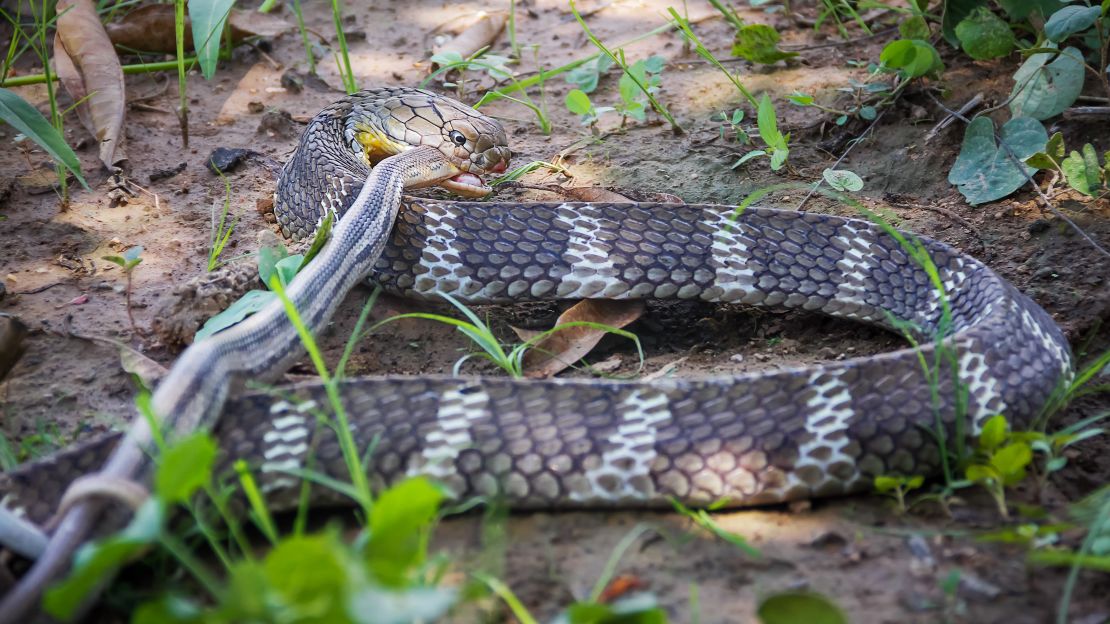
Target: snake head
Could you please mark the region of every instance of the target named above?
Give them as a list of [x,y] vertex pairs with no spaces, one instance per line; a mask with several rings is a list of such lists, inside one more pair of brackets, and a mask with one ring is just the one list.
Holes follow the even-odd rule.
[[507,169],[511,156],[506,133],[500,123],[453,99],[419,89],[405,88],[382,88],[367,90],[353,96],[353,138],[361,148],[369,164],[373,164],[388,156],[421,146],[436,148],[450,165],[447,172],[453,174],[437,183],[440,187],[464,197],[483,197],[493,191],[484,178],[490,174],[502,173]]

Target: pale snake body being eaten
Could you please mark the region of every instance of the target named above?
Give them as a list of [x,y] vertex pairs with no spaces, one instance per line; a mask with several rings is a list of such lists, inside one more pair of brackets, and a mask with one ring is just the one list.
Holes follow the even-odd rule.
[[[440,480],[455,496],[504,494],[515,507],[667,506],[671,497],[688,504],[754,505],[866,490],[876,474],[933,474],[940,460],[931,433],[941,421],[953,436],[962,418],[971,436],[988,417],[1003,412],[1017,427],[1037,416],[1054,390],[1072,377],[1071,350],[1050,315],[981,263],[941,243],[920,237],[906,241],[870,221],[788,211],[712,205],[452,202],[408,198],[387,237],[405,176],[419,175],[422,185],[457,174],[445,186],[472,195],[485,188],[477,175],[504,170],[509,154],[500,125],[451,100],[418,90],[393,88],[364,91],[331,106],[313,120],[279,181],[276,212],[286,234],[307,235],[330,205],[342,216],[324,253],[310,264],[315,282],[290,287],[302,315],[320,329],[349,288],[367,275],[388,292],[431,300],[446,292],[465,303],[509,303],[530,299],[673,298],[801,309],[885,326],[913,324],[921,341],[920,348],[799,368],[703,379],[669,378],[651,382],[568,379],[539,381],[443,376],[354,378],[340,388],[359,449],[377,441],[368,469],[377,486],[417,473]],[[289,473],[305,466],[311,452],[317,469],[343,480],[347,470],[332,432],[317,426],[313,408],[328,404],[318,383],[290,387],[291,400],[256,392],[232,398],[221,410],[208,399],[227,391],[223,379],[232,374],[273,378],[300,352],[279,311],[253,318],[232,345],[218,352],[192,347],[177,361],[154,406],[180,432],[212,421],[225,460],[245,459],[251,464],[272,508],[295,506],[300,482]],[[65,486],[73,477],[95,470],[115,442],[110,436],[0,476],[0,503],[38,524],[51,515]],[[919,240],[933,261],[946,298],[906,248]],[[405,151],[374,168],[375,183],[362,186],[370,160]],[[314,500],[340,502],[327,488],[316,487]],[[948,306],[950,326],[942,341],[931,340],[944,322]],[[366,204],[346,213],[360,187]],[[445,175],[441,154],[453,160]]]

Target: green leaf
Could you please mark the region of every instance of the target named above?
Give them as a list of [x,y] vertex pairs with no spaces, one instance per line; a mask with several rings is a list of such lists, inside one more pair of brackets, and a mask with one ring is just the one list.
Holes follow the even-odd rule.
[[269,291],[253,290],[248,292],[221,313],[209,319],[199,331],[194,335],[194,342],[200,341],[209,336],[239,322],[248,316],[262,309],[276,298],[276,294]]
[[168,504],[187,501],[198,489],[210,481],[217,450],[216,443],[207,432],[196,432],[168,447],[159,459],[154,480],[155,493]]
[[968,466],[965,472],[966,479],[975,483],[1001,483],[1001,478],[996,469],[990,466],[979,464],[973,464]]
[[0,88],[0,119],[9,124],[16,130],[29,138],[45,150],[51,158],[73,174],[85,189],[89,188],[81,172],[80,161],[61,135],[35,108],[9,89]]
[[959,46],[959,40],[955,33],[956,26],[971,14],[975,9],[987,5],[987,0],[943,0],[942,32],[943,36],[952,46]]
[[606,604],[583,602],[573,604],[553,620],[552,624],[667,624],[667,612],[659,607],[653,595],[641,593]]
[[999,3],[1010,18],[1016,21],[1024,20],[1031,14],[1035,12],[1045,18],[1049,17],[1063,6],[1059,0],[1000,0]]
[[595,61],[588,62],[568,72],[565,78],[567,82],[577,85],[579,89],[588,94],[593,92],[597,88],[600,75],[612,67],[613,61],[606,55],[600,54]]
[[780,50],[777,46],[781,36],[773,27],[762,24],[747,24],[740,28],[736,34],[731,54],[759,64],[772,64],[778,61],[798,56],[798,52],[788,52]]
[[943,70],[944,66],[935,48],[929,42],[920,40],[898,39],[886,45],[880,55],[880,62],[886,67],[899,70],[901,75],[906,78],[914,78],[936,73]]
[[1084,145],[1082,154],[1073,150],[1061,163],[1061,169],[1070,187],[1079,192],[1093,197],[1098,193],[1101,187],[1101,170],[1099,166],[1097,154],[1093,146],[1089,143]]
[[[305,255],[298,272],[306,266],[323,248],[326,244],[328,239],[336,217],[336,212],[328,211],[315,234],[311,246]],[[270,284],[267,280],[266,284]]]
[[874,107],[869,105],[864,105],[859,110],[859,114],[862,119],[870,121],[875,119],[877,116],[877,111]]
[[143,251],[143,246],[133,246],[124,252],[123,259],[127,261],[128,264],[136,264],[141,261],[140,257]]
[[1035,154],[1025,160],[1026,164],[1037,169],[1041,169],[1048,170],[1057,168],[1065,156],[1064,140],[1061,132],[1056,132],[1049,138],[1044,151]]
[[121,267],[126,268],[127,262],[123,257],[116,255],[109,255],[107,256],[102,256],[102,259],[115,264]]
[[804,107],[813,105],[815,101],[814,97],[800,92],[796,92],[786,96],[786,99],[793,103]]
[[1032,449],[1027,444],[1018,442],[1006,445],[994,453],[991,458],[991,466],[1001,475],[1003,485],[1011,486],[1021,481],[1025,476],[1025,469],[1033,459]]
[[289,285],[293,280],[297,273],[303,265],[303,256],[299,254],[295,254],[281,259],[274,266],[274,272],[277,276],[283,287]]
[[914,39],[927,40],[931,34],[927,23],[923,16],[917,15],[903,21],[899,24],[898,29],[901,36],[905,39]]
[[1039,53],[1031,55],[1022,65],[1014,75],[1015,86],[1011,93],[1010,107],[1012,116],[1016,117],[1023,116],[1043,120],[1061,113],[1075,102],[1082,90],[1085,77],[1081,51],[1074,47],[1069,47],[1049,62],[1053,55],[1048,53]]
[[1049,40],[1057,43],[1063,41],[1073,34],[1086,30],[1095,24],[1102,13],[1101,7],[1097,6],[1070,5],[1060,9],[1044,24],[1044,32]]
[[[1001,147],[995,141],[993,121],[986,117],[978,117],[968,125],[959,155],[948,177],[949,182],[957,187],[971,205],[976,205],[1002,198],[1012,193],[1027,182],[1027,175],[1034,170],[1023,162],[1026,158],[1044,149],[1047,142],[1047,133],[1039,121],[1026,117],[1013,118],[1002,126],[1000,136],[1005,145]],[[1020,165],[1015,164],[1009,153],[1016,157]]]
[[984,424],[979,437],[978,445],[980,449],[987,452],[992,451],[1000,446],[1006,440],[1008,429],[1008,424],[1006,418],[1002,415],[997,415],[992,417]]
[[258,255],[258,272],[263,284],[268,284],[275,269],[277,262],[285,258],[289,255],[283,244],[276,247],[263,245],[259,250]]
[[137,607],[131,616],[131,624],[202,624],[206,621],[199,606],[188,598],[172,594],[162,595],[157,599],[144,602]]
[[444,496],[440,489],[424,478],[411,478],[394,485],[380,494],[373,506],[369,520],[369,538],[366,548],[367,561],[376,578],[386,585],[401,585],[412,568],[422,563],[426,555],[426,539]]
[[357,591],[353,591],[348,598],[348,612],[356,617],[358,624],[410,624],[416,622],[440,622],[458,599],[458,593],[454,588],[442,587],[423,587],[417,586],[400,590],[391,590],[368,584]]
[[188,5],[189,16],[192,27],[192,34],[198,62],[205,79],[211,79],[215,71],[219,49],[223,42],[223,32],[229,14],[236,0],[189,0]]
[[770,596],[762,601],[758,608],[758,616],[763,624],[848,624],[848,620],[844,613],[829,599],[819,594],[803,591],[787,591]]
[[979,60],[993,59],[1009,54],[1014,48],[1016,44],[1015,38],[1008,24],[996,15],[988,8],[984,6],[976,9],[956,26],[955,33],[966,53],[973,58]]
[[873,482],[875,490],[880,494],[889,492],[898,489],[902,484],[902,479],[899,477],[895,477],[884,475],[875,476]]
[[574,89],[567,93],[565,102],[567,109],[574,114],[586,116],[590,114],[593,107],[589,97],[582,89]]
[[858,175],[851,171],[845,170],[837,170],[826,168],[822,174],[827,183],[834,189],[838,191],[856,192],[862,189],[864,185],[863,181]]
[[157,540],[164,522],[164,514],[161,502],[151,497],[139,508],[126,528],[114,536],[82,546],[75,555],[73,567],[65,580],[49,589],[44,596],[43,605],[47,612],[58,619],[67,620],[74,614],[90,591],[99,585],[116,570],[139,556],[146,548]]
[[[270,551],[262,565],[262,574],[268,586],[277,594],[278,603],[269,606],[282,614],[281,620],[295,622],[351,622],[347,609],[345,594],[354,566],[341,542],[332,532],[319,535],[290,536],[283,539]],[[249,570],[244,570],[243,584],[258,583],[251,580]]]
[[767,154],[767,150],[753,150],[746,153],[737,160],[729,169],[735,169],[741,166],[750,160]]
[[644,67],[647,72],[655,74],[661,73],[665,67],[666,61],[664,57],[657,55],[653,55],[644,60]]

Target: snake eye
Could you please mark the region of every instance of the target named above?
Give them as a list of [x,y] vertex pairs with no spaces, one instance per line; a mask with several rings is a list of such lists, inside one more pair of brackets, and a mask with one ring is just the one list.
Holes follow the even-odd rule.
[[465,136],[460,132],[456,130],[452,130],[449,134],[450,139],[457,145],[461,146],[465,144],[467,140]]

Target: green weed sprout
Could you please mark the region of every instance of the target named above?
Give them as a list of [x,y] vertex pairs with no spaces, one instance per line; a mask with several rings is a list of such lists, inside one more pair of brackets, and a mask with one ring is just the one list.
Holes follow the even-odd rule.
[[132,277],[134,270],[142,261],[141,254],[143,250],[143,246],[132,246],[121,255],[114,255],[102,256],[102,259],[113,263],[119,266],[122,270],[127,279],[126,288],[126,303],[127,313],[133,333],[139,334],[137,326],[133,317],[131,304],[132,282]]
[[617,335],[634,342],[642,366],[645,357],[638,337],[630,332],[600,323],[581,321],[565,323],[543,332],[522,343],[518,344],[506,351],[487,324],[471,310],[450,294],[441,292],[441,296],[463,314],[467,320],[462,320],[434,313],[409,313],[397,315],[378,322],[368,330],[368,334],[388,323],[407,318],[431,320],[455,327],[478,347],[478,351],[469,353],[458,359],[453,366],[452,374],[459,375],[463,365],[472,358],[477,357],[488,360],[514,378],[524,378],[523,362],[526,352],[535,347],[546,338],[564,329],[575,327],[586,327]]

